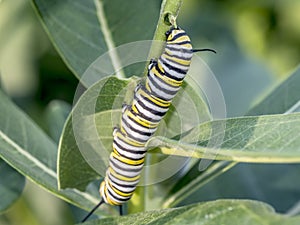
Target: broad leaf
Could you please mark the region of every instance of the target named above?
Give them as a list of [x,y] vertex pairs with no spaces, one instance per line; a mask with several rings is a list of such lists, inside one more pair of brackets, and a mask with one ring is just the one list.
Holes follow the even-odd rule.
[[[91,167],[82,156],[81,151],[93,154],[93,149],[89,149],[93,147],[92,139],[97,143],[98,139],[98,135],[97,131],[93,130],[93,126],[97,126],[94,122],[93,114],[98,113],[115,108],[115,107],[120,108],[124,100],[124,90],[130,81],[120,80],[114,77],[108,77],[110,78],[105,78],[93,86],[85,92],[77,103],[69,117],[65,125],[62,136],[60,141],[59,150],[58,169],[59,173],[59,184],[60,188],[75,187],[80,190],[84,190],[89,182],[100,177]],[[108,133],[112,137],[112,124],[108,127],[100,123],[99,126],[102,127],[102,131]],[[98,160],[99,166],[103,165],[101,162],[101,156],[91,157],[91,159]],[[102,122],[106,123],[111,121],[111,117],[106,117]],[[106,149],[100,149],[101,145],[99,145],[97,150],[102,151]],[[86,141],[85,138],[89,138],[89,142]],[[113,105],[117,101],[116,106]],[[123,89],[122,93],[119,92]]]
[[11,166],[37,184],[54,194],[78,206],[88,209],[95,205],[98,201],[97,198],[88,193],[83,193],[76,190],[69,190],[59,191],[57,187],[56,161],[57,155],[57,147],[53,141],[29,118],[19,109],[0,91],[0,109],[1,113],[0,124],[0,157]]
[[293,113],[295,114],[265,116],[236,118],[209,122],[202,124],[188,132],[186,136],[181,139],[180,142],[162,137],[155,137],[147,143],[151,146],[155,146],[159,147],[162,153],[190,157],[243,162],[278,163],[285,163],[300,162],[300,113]]
[[277,225],[281,224],[292,225],[298,225],[300,222],[300,217],[288,217],[284,215],[278,214],[273,210],[273,208],[266,204],[261,202],[246,200],[219,200],[217,201],[206,202],[177,208],[153,211],[138,214],[134,214],[126,216],[109,218],[91,221],[83,223],[87,225],[108,225],[106,224],[115,225],[119,224],[126,225],[172,225],[195,224],[212,225],[228,224],[259,225]]
[[25,183],[25,178],[2,160],[0,158],[0,194],[1,198],[0,205],[0,212],[4,211],[5,210],[15,202],[20,196],[23,190]]
[[[135,0],[128,2],[120,0],[70,0],[64,1],[54,0],[32,0],[45,27],[56,48],[66,63],[79,80],[87,68],[100,56],[117,46],[135,41],[152,39],[156,24],[159,12],[159,2],[155,1],[139,0]],[[120,57],[111,55],[106,63],[116,68],[116,64],[120,64]],[[139,21],[139,26],[136,25],[136,21]],[[98,80],[102,78],[98,76]]]
[[54,100],[49,103],[46,109],[46,116],[48,128],[50,134],[53,140],[57,143],[58,143],[65,122],[71,110],[71,106],[67,103],[63,101],[58,100]]
[[[229,171],[214,179],[202,187],[181,202],[180,200],[180,205],[183,205],[216,199],[232,198],[237,199],[254,199],[262,201],[272,205],[277,211],[282,213],[286,212],[293,213],[298,212],[297,207],[300,197],[300,188],[299,190],[300,182],[300,164],[257,164],[253,163],[249,164],[245,163],[240,163]],[[234,184],[234,189],[232,185],[232,184]],[[175,199],[175,204],[177,200]]]
[[290,113],[299,111],[300,103],[299,105],[300,99],[300,87],[299,89],[300,83],[300,68],[298,67],[286,80],[281,83],[276,87],[260,102],[251,109],[246,115],[254,115],[273,114]]

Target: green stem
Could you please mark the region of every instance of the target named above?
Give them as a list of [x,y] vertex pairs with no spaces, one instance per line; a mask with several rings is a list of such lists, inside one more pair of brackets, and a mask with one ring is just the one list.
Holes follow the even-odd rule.
[[[163,43],[166,39],[165,32],[170,29],[171,23],[169,22],[172,17],[177,17],[179,10],[183,0],[163,0],[161,7],[160,15],[158,21],[156,30],[154,35],[153,40],[162,41],[162,44],[158,47],[157,43],[151,46],[151,47],[148,59],[154,58],[158,58],[162,52],[164,47]],[[147,191],[145,186],[138,186],[131,200],[128,204],[128,213],[133,213],[138,212],[145,211],[146,207],[145,201],[146,199],[146,193]],[[149,173],[155,173],[155,171],[145,171],[146,180],[148,176],[149,178]],[[147,75],[148,63],[144,71],[145,78]],[[158,159],[152,156],[150,161],[154,161]]]
[[[166,39],[165,33],[169,30],[171,25],[170,20],[174,17],[176,18],[179,12],[179,10],[182,4],[183,0],[163,0],[162,4],[161,5],[160,15],[158,21],[156,30],[154,34],[153,40],[162,42],[159,45],[157,41],[154,45],[152,45],[149,54],[148,59],[157,58],[160,56],[163,50]],[[147,74],[148,64],[145,68],[144,72],[144,76],[148,75]]]
[[218,162],[214,165],[210,167],[203,173],[191,182],[178,191],[174,194],[170,196],[165,200],[163,205],[162,208],[168,208],[176,206],[179,203],[203,186],[211,180],[227,171],[237,164],[237,162],[233,162],[229,163],[226,161],[221,161],[219,162]]

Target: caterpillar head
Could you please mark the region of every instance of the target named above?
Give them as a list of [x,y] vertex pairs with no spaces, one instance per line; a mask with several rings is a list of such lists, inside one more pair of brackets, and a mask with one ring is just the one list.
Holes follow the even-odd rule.
[[172,41],[174,37],[178,34],[186,35],[185,31],[179,28],[180,27],[175,27],[173,26],[165,33],[166,37],[166,41]]

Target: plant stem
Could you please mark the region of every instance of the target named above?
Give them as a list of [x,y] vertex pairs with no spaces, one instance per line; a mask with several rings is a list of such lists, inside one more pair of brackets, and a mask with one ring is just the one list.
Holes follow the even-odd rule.
[[[177,17],[179,10],[183,0],[163,0],[161,6],[160,15],[158,21],[156,30],[154,35],[153,40],[161,41],[161,46],[156,43],[152,45],[149,54],[148,59],[154,58],[158,58],[163,50],[166,37],[165,36],[165,32],[170,29],[170,25],[172,25],[165,20],[170,20],[170,16]],[[131,200],[128,205],[128,213],[138,212],[145,211],[146,207],[145,203],[146,197],[146,186],[138,186]],[[145,171],[146,180],[148,176],[149,178],[149,173],[155,173],[155,171]],[[149,161],[153,162],[158,158],[152,155]],[[146,77],[148,69],[148,63],[144,71],[144,77]]]
[[[158,58],[161,54],[163,50],[166,39],[165,33],[169,30],[171,25],[170,20],[170,16],[172,16],[176,18],[179,12],[179,10],[182,4],[183,0],[163,0],[162,4],[161,5],[160,15],[158,21],[156,30],[154,34],[153,40],[156,41],[161,41],[160,45],[159,42],[155,42],[151,47],[148,58],[149,60],[153,58]],[[148,64],[145,68],[144,72],[144,76],[148,75],[147,74]]]

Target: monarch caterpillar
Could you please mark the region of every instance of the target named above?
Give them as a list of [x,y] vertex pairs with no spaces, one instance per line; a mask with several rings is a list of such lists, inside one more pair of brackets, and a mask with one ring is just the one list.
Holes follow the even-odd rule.
[[175,25],[173,25],[166,33],[166,44],[163,52],[157,60],[151,60],[149,65],[145,84],[138,84],[134,92],[134,96],[131,104],[123,106],[120,126],[113,131],[113,150],[110,155],[109,164],[104,181],[100,185],[100,190],[101,200],[82,221],[83,223],[101,204],[106,203],[112,205],[121,205],[130,199],[139,181],[140,176],[144,163],[146,151],[145,144],[156,130],[161,120],[168,110],[172,100],[179,90],[188,71],[191,61],[194,52],[201,51],[215,51],[211,49],[192,49],[191,41],[186,32]]

